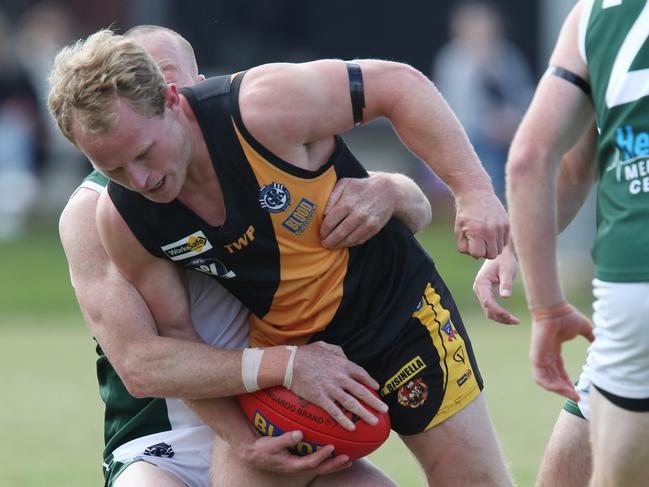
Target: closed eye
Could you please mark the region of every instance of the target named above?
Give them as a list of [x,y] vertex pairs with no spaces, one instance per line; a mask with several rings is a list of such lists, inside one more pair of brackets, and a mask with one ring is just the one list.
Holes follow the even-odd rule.
[[153,146],[153,144],[150,145],[150,146],[146,148],[146,149],[136,156],[135,161],[142,161],[148,154]]

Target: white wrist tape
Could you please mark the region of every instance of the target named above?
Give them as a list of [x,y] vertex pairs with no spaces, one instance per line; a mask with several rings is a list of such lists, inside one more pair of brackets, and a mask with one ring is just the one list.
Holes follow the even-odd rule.
[[259,390],[257,379],[262,358],[264,351],[257,348],[246,348],[243,350],[242,361],[242,377],[245,390],[250,393]]
[[293,345],[290,345],[285,347],[290,351],[290,355],[289,359],[285,373],[284,382],[283,384],[285,388],[290,389],[292,384],[293,376],[294,363],[297,350],[297,346]]

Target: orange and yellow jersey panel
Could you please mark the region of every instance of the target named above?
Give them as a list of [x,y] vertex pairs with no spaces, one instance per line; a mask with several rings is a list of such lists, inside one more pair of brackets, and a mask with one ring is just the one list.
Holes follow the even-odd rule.
[[250,135],[241,119],[238,104],[238,90],[244,73],[233,78],[226,76],[209,79],[197,86],[182,90],[199,122],[222,190],[227,219],[221,227],[212,227],[178,201],[159,205],[114,183],[109,184],[109,195],[139,241],[154,255],[172,260],[185,267],[209,274],[217,279],[249,308],[252,314],[250,343],[254,346],[307,342],[312,335],[326,328],[336,343],[365,357],[378,353],[396,338],[420,299],[421,293],[434,270],[433,262],[402,223],[393,220],[376,236],[361,246],[332,250],[322,247],[319,233],[329,195],[340,178],[349,177],[363,178],[368,175],[340,137],[336,137],[335,149],[327,162],[317,171],[306,171],[277,158]]

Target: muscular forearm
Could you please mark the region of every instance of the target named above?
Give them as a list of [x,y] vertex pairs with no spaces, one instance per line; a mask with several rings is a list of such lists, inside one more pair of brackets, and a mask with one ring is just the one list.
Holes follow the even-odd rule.
[[[133,288],[122,283],[104,279],[83,285],[77,293],[81,309],[92,332],[131,394],[137,397],[175,397],[202,398],[223,396],[244,392],[241,376],[241,351],[218,349],[194,340],[158,336],[153,320],[142,299]],[[97,283],[101,284],[101,296],[95,287]]]
[[508,197],[512,230],[516,246],[516,250],[523,272],[523,276],[529,306],[550,306],[563,300],[563,293],[560,286],[556,261],[556,244],[557,226],[555,189],[556,183],[555,170],[548,170],[548,164],[541,155],[539,160],[531,159],[532,154],[527,153],[520,158],[510,158],[508,176]]
[[[377,92],[384,98],[375,104],[383,109],[400,137],[409,149],[428,164],[458,197],[477,191],[491,191],[491,181],[481,165],[463,129],[448,105],[431,82],[419,72],[408,66],[395,64],[392,69],[384,71],[380,83],[384,83],[390,87]],[[363,65],[364,71],[375,69],[369,61],[367,67]]]
[[193,328],[185,335],[190,341],[159,336],[152,314],[140,294],[117,270],[108,257],[101,244],[95,223],[95,209],[99,195],[95,191],[81,190],[69,202],[61,217],[60,224],[61,240],[69,263],[72,280],[81,310],[92,333],[130,392],[135,396],[204,397],[228,395],[243,392],[240,364],[240,351],[219,350],[198,342]]
[[[550,76],[541,80],[531,105],[513,141],[507,164],[507,193],[513,234],[521,267],[529,305],[533,307],[543,307],[555,305],[564,299],[559,280],[556,259],[556,235],[559,228],[557,214],[557,175],[562,157],[569,154],[561,171],[559,203],[563,208],[577,194],[570,191],[575,180],[570,173],[574,168],[569,159],[580,162],[577,166],[587,167],[587,163],[592,164],[593,157],[581,155],[579,160],[574,158],[579,143],[587,140],[586,129],[590,128],[593,118],[592,104],[574,85]],[[574,215],[576,204],[560,216],[562,227]],[[580,196],[572,201],[578,201],[584,197]]]
[[184,400],[185,403],[222,439],[231,445],[246,444],[252,444],[258,436],[253,431],[251,427],[234,397],[226,397],[222,398],[197,400]]
[[557,203],[558,211],[557,215],[559,232],[563,231],[572,221],[582,206],[597,178],[596,150],[597,130],[595,125],[585,133],[574,147],[563,156],[557,178]]
[[[597,179],[597,165],[595,160],[596,138],[596,128],[595,126],[585,134],[575,146],[562,157],[556,179],[557,223],[558,234],[562,232],[573,220],[583,205],[590,191]],[[507,245],[515,256],[515,249],[512,239]]]
[[402,175],[392,175],[397,185],[397,198],[394,213],[394,217],[402,222],[414,233],[423,229],[431,222],[432,212],[430,203],[417,184],[409,178]]
[[386,190],[382,193],[385,194],[388,190],[393,196],[394,203],[393,208],[393,217],[404,223],[414,234],[427,226],[430,222],[432,214],[430,203],[418,185],[410,178],[401,174],[389,173],[372,172],[371,177],[377,180],[382,181]]
[[[583,142],[574,147],[562,158],[556,178],[556,223],[542,219],[544,227],[534,226],[538,231],[538,235],[529,239],[541,238],[544,243],[544,252],[548,255],[540,256],[537,264],[531,263],[530,266],[540,265],[545,258],[550,267],[550,273],[542,279],[548,279],[558,272],[554,269],[554,250],[557,240],[544,237],[551,228],[555,228],[557,233],[561,233],[573,220],[583,205],[596,179],[596,164],[593,158],[595,145],[590,133],[585,135]],[[510,191],[510,198],[511,206],[517,206],[518,197],[513,193],[520,193],[521,198],[535,198],[534,190],[545,188],[542,181],[533,188],[531,194],[525,191],[514,188]],[[529,224],[536,223],[530,215],[530,221],[520,222],[519,218],[515,223],[512,216],[512,226],[513,232],[518,233],[514,227],[527,234]],[[513,241],[510,240],[506,246],[516,255]],[[512,176],[512,186],[517,185],[518,177]],[[556,291],[549,295],[555,299],[559,296]],[[516,213],[515,208],[509,213]],[[551,194],[551,189],[546,190]]]

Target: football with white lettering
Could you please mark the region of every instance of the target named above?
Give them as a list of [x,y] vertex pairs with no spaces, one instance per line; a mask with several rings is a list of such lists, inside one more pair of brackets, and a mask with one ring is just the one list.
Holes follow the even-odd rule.
[[278,436],[286,432],[298,430],[303,432],[303,439],[292,452],[299,455],[307,455],[327,445],[333,445],[335,449],[334,454],[344,454],[353,459],[365,456],[377,449],[388,438],[390,431],[390,420],[388,414],[372,411],[379,419],[378,423],[372,426],[351,413],[342,409],[355,425],[355,431],[350,431],[342,427],[323,409],[305,400],[283,387],[274,387],[247,394],[237,396],[240,405],[246,416],[260,434],[268,436]]

